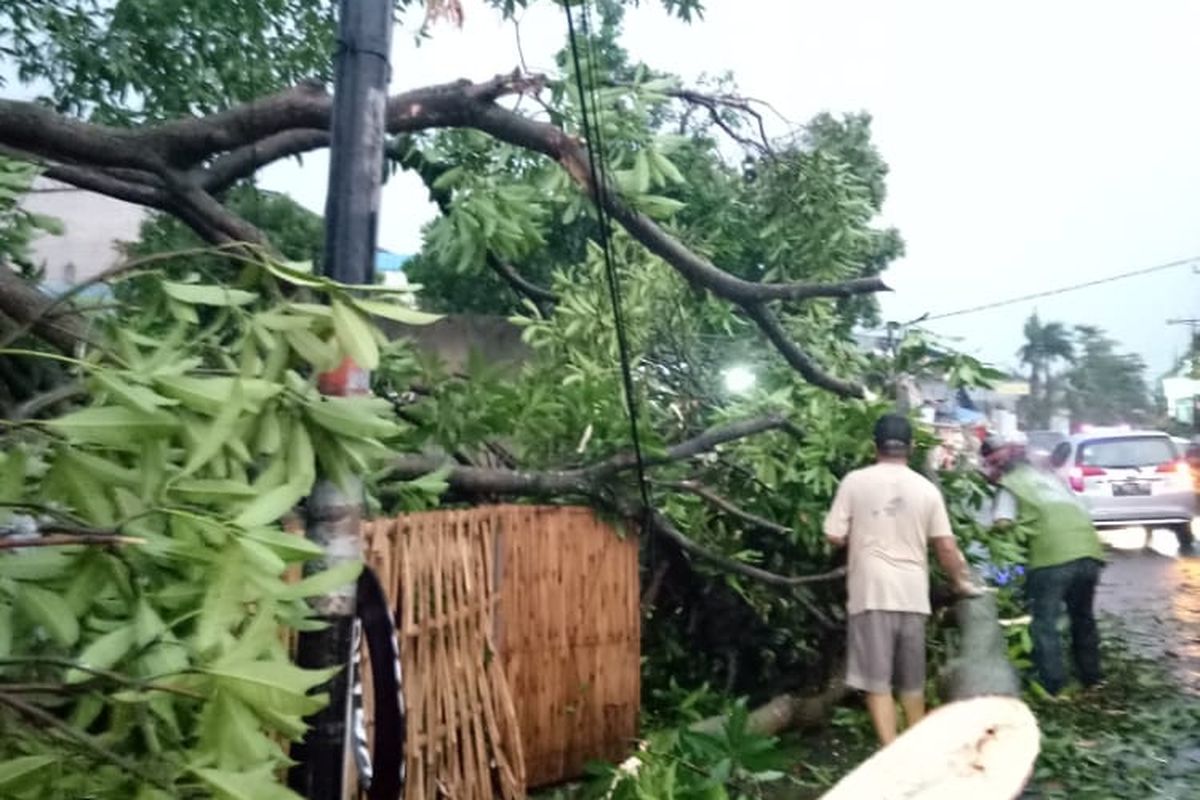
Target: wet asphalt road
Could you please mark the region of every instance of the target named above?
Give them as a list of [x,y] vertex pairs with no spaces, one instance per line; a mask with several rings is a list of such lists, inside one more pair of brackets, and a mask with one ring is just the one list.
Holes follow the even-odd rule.
[[1112,547],[1108,552],[1109,565],[1103,572],[1096,603],[1097,610],[1120,618],[1129,632],[1132,644],[1146,655],[1167,665],[1187,690],[1200,696],[1200,557],[1178,557],[1175,536],[1167,531],[1154,531],[1150,552],[1141,551],[1144,535],[1140,530],[1107,532],[1104,536]]

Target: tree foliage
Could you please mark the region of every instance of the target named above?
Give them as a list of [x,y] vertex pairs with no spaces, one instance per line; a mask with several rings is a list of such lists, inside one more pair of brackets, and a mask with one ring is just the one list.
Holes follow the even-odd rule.
[[[361,565],[351,562],[286,583],[288,568],[322,556],[321,550],[279,524],[311,489],[318,471],[342,483],[353,473],[370,475],[393,448],[410,448],[415,432],[394,418],[388,402],[366,398],[322,399],[311,376],[350,352],[361,362],[377,361],[381,338],[368,321],[367,313],[404,317],[409,311],[388,301],[354,297],[339,287],[262,259],[244,266],[238,285],[167,282],[156,276],[132,278],[149,284],[137,305],[108,322],[102,344],[73,363],[72,373],[88,387],[88,399],[71,412],[4,431],[0,468],[0,510],[5,528],[0,569],[0,757],[29,767],[4,793],[6,797],[289,797],[274,774],[287,760],[281,744],[304,733],[303,719],[324,702],[308,692],[330,676],[292,666],[281,631],[312,626],[304,599],[353,580]],[[416,484],[404,497],[420,503],[422,487],[438,491],[437,481]],[[332,306],[312,304],[313,292],[332,296]]]
[[1117,343],[1096,326],[1081,325],[1074,328],[1075,348],[1075,361],[1065,375],[1067,404],[1074,420],[1098,425],[1135,424],[1147,422],[1153,411],[1145,378],[1145,363],[1137,354],[1117,352]]
[[62,233],[62,227],[59,221],[47,216],[31,212],[23,207],[22,201],[31,189],[38,172],[36,165],[0,155],[0,268],[7,262],[27,273],[34,272],[38,266],[31,261],[30,246],[39,235]]
[[[0,49],[16,66],[20,80],[46,92],[45,100],[60,111],[112,123],[131,124],[216,111],[304,81],[330,82],[336,4],[314,0],[118,0],[103,3],[92,0],[0,0]],[[426,7],[457,6],[456,0],[395,0],[397,14],[422,13]],[[685,20],[698,16],[703,8],[699,0],[661,0],[667,10]],[[528,0],[487,0],[507,18],[526,6]]]
[[[418,173],[441,209],[411,270],[426,289],[429,308],[510,313],[531,353],[512,373],[475,363],[458,375],[372,333],[365,312],[412,324],[431,320],[399,304],[360,297],[264,254],[307,260],[320,223],[285,201],[237,187],[267,162],[326,146],[331,99],[316,86],[283,87],[305,77],[326,78],[330,21],[316,5],[119,1],[79,20],[80,5],[0,2],[0,43],[15,51],[25,78],[47,83],[56,109],[0,100],[0,143],[43,161],[53,176],[170,213],[221,252],[190,255],[118,287],[124,303],[97,349],[72,366],[86,390],[80,411],[9,430],[31,454],[19,471],[18,496],[41,491],[77,524],[145,541],[115,547],[69,550],[41,588],[62,600],[84,559],[125,564],[133,590],[111,580],[84,609],[49,615],[16,576],[9,593],[20,648],[43,648],[57,660],[21,677],[67,685],[87,649],[104,640],[106,669],[157,699],[133,639],[143,599],[180,646],[183,695],[169,692],[178,731],[142,697],[101,696],[99,716],[74,726],[72,713],[90,694],[52,692],[46,713],[176,787],[199,792],[203,780],[228,795],[269,797],[266,771],[280,755],[263,744],[272,730],[294,734],[278,717],[293,699],[268,692],[258,706],[209,680],[231,651],[276,668],[286,657],[264,630],[301,622],[303,608],[278,579],[286,559],[276,521],[309,489],[314,475],[374,474],[378,509],[532,497],[584,503],[644,524],[647,696],[712,680],[755,694],[820,685],[833,673],[841,633],[839,573],[820,532],[820,522],[840,476],[870,458],[869,427],[884,408],[858,381],[874,367],[848,335],[855,322],[872,319],[877,276],[903,249],[897,232],[877,227],[887,168],[870,141],[868,116],[821,116],[791,137],[763,136],[758,110],[726,78],[697,89],[626,56],[616,44],[621,4],[602,2],[600,26],[580,34],[585,96],[564,50],[555,76],[516,75],[409,90],[388,102],[389,165]],[[636,481],[606,259],[610,242],[631,358],[650,502],[646,508]],[[321,401],[313,392],[311,375],[336,363],[342,354],[373,370],[379,401]],[[80,775],[96,758],[25,728],[3,743],[13,758],[47,753]],[[149,222],[134,253],[143,258],[194,244],[173,219]],[[733,365],[753,371],[757,385],[744,395],[728,392],[722,374]],[[521,113],[498,102],[511,94],[540,100],[545,113]],[[44,303],[20,320],[42,334],[50,316]],[[587,146],[602,159],[607,180],[593,187]],[[248,784],[233,790],[202,770],[238,773]],[[129,777],[110,770],[103,788],[118,797]],[[663,0],[679,16],[698,14],[699,2]],[[594,101],[596,129],[584,130],[582,104]],[[935,368],[967,374],[972,364],[946,361]],[[165,116],[227,111],[158,125]],[[327,307],[301,295],[310,291],[333,298]],[[614,225],[602,230],[594,196]],[[495,0],[506,15],[524,3]],[[216,597],[215,585],[246,587]],[[128,127],[98,128],[80,117]]]
[[1069,329],[1060,322],[1043,323],[1035,311],[1024,324],[1025,343],[1018,352],[1021,362],[1029,367],[1030,391],[1025,408],[1026,423],[1032,428],[1048,428],[1052,416],[1061,405],[1060,386],[1056,385],[1053,369],[1058,362],[1070,362],[1074,360],[1075,352]]

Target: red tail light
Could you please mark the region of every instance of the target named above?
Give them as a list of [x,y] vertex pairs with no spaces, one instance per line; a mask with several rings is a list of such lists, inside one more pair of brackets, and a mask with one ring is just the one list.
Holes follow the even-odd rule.
[[1168,462],[1161,464],[1156,467],[1156,472],[1161,473],[1172,473],[1178,475],[1187,475],[1189,472],[1189,466],[1185,460],[1178,460],[1176,461]]
[[1102,476],[1107,472],[1102,468],[1091,466],[1077,466],[1071,470],[1069,477],[1069,483],[1071,488],[1076,492],[1082,492],[1084,489],[1084,478]]

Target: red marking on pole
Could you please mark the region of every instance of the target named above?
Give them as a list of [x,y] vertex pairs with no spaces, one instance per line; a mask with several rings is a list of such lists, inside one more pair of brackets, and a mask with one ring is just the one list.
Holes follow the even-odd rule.
[[320,374],[318,378],[318,385],[321,393],[328,396],[352,396],[370,394],[369,372],[357,366],[348,356],[333,370]]

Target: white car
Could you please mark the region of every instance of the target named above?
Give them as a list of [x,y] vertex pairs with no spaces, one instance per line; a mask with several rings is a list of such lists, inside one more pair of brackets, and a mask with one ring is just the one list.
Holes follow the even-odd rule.
[[1050,455],[1050,465],[1086,506],[1096,526],[1109,528],[1139,526],[1169,528],[1176,533],[1182,550],[1190,550],[1194,543],[1191,524],[1196,511],[1196,497],[1190,469],[1184,453],[1167,434],[1154,431],[1094,431],[1074,435],[1056,446]]

